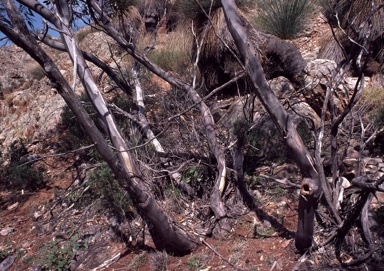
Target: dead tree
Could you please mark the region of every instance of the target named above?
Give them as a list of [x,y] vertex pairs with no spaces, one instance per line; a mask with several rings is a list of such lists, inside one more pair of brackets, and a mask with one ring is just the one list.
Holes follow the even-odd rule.
[[285,109],[271,89],[266,79],[257,53],[248,36],[247,28],[246,24],[239,14],[235,3],[231,0],[227,1],[223,0],[222,3],[228,28],[234,40],[240,54],[242,63],[253,85],[253,88],[263,105],[272,118],[276,126],[284,139],[285,143],[293,154],[295,161],[306,177],[301,186],[301,195],[299,203],[299,213],[298,226],[296,236],[296,247],[300,250],[305,250],[311,246],[313,236],[314,218],[314,214],[322,190],[318,170],[318,166],[304,145],[302,140]]
[[149,70],[174,86],[185,91],[196,105],[201,114],[204,124],[206,137],[210,148],[217,162],[217,171],[214,186],[211,193],[211,207],[215,215],[220,222],[219,228],[229,232],[230,227],[226,219],[226,211],[224,203],[222,202],[221,195],[225,186],[226,178],[226,168],[224,150],[223,148],[217,140],[213,117],[208,107],[198,94],[196,90],[190,85],[165,71],[153,63],[145,56],[139,53],[133,46],[133,45],[124,40],[120,33],[119,33],[109,24],[110,20],[95,1],[89,0],[88,4],[91,10],[93,10],[95,19],[98,24],[105,29],[108,34],[126,51],[139,62]]
[[20,1],[19,3],[35,11],[55,26],[61,32],[61,39],[74,64],[78,76],[83,85],[106,132],[112,143],[113,148],[110,147],[100,131],[96,127],[74,93],[74,88],[65,80],[55,64],[35,40],[33,36],[28,29],[20,11],[12,1],[4,0],[2,4],[10,20],[1,20],[0,29],[10,40],[23,49],[42,66],[46,74],[75,115],[77,119],[91,138],[103,158],[112,169],[121,186],[128,191],[142,217],[152,224],[154,229],[154,240],[158,249],[176,253],[188,253],[196,247],[196,241],[178,226],[173,220],[157,203],[148,187],[145,183],[142,175],[137,165],[136,159],[129,150],[129,145],[122,137],[113,117],[98,89],[81,52],[74,38],[74,33],[70,26],[71,14],[67,1],[58,1],[53,8],[54,12],[35,1]]

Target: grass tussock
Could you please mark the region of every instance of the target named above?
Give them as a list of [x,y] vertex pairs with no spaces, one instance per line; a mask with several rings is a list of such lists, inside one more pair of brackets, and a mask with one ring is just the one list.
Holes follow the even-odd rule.
[[38,81],[44,78],[45,77],[45,73],[42,67],[38,64],[34,64],[29,68],[28,73],[32,78],[33,79],[38,80]]
[[191,66],[191,56],[190,54],[192,42],[192,37],[188,34],[187,29],[182,29],[180,28],[175,31],[169,33],[169,38],[167,43],[157,46],[152,50],[148,54],[149,59],[167,71],[176,72],[182,72],[184,73],[189,71]]
[[[200,16],[205,16],[205,14],[209,14],[214,11],[221,7],[221,1],[217,0],[205,0],[195,1],[185,0],[181,0],[176,3],[176,7],[178,11],[182,13],[187,18],[194,19]],[[254,1],[250,0],[234,0],[238,8],[243,9],[252,7],[254,5]]]
[[92,33],[96,31],[94,28],[90,27],[85,27],[76,32],[76,39],[78,43],[82,42],[88,34]]
[[303,0],[285,1],[287,0],[257,0],[258,13],[255,19],[257,26],[266,32],[277,36],[282,39],[292,39],[297,37],[306,27],[309,14],[313,11],[313,5],[311,1]]
[[[333,60],[337,63],[340,63],[345,57],[343,51],[331,32],[325,34],[323,38],[320,42],[320,49],[317,58],[322,59],[328,59]],[[345,37],[342,33],[342,31],[338,29],[334,29],[336,37],[338,37],[339,41],[343,43],[347,42],[347,37]]]
[[336,1],[330,0],[321,0],[317,1],[317,3],[320,7],[322,13],[332,27],[337,27],[342,24],[343,24],[344,21],[351,4],[351,1],[347,0],[337,1],[337,3],[334,2]]
[[364,115],[367,120],[372,120],[375,125],[379,127],[384,127],[384,88],[374,87],[372,88],[367,88],[363,93],[356,107],[360,112],[364,112]]
[[46,186],[46,181],[41,169],[37,170],[32,163],[26,163],[31,161],[31,158],[28,153],[26,142],[22,139],[14,140],[9,147],[9,162],[4,167],[0,168],[0,188],[2,189],[19,190],[36,191]]

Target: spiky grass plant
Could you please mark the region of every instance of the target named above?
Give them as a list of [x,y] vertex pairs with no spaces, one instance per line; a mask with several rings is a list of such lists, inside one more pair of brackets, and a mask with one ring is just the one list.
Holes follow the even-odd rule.
[[[369,32],[368,42],[372,58],[380,64],[384,63],[384,50],[382,45],[384,38],[384,9],[379,9],[374,13],[372,15],[372,3],[374,4],[374,8],[379,6],[382,0],[360,0],[352,1],[344,0],[338,1],[335,6],[334,1],[330,0],[320,0],[320,6],[322,6],[324,15],[328,18],[327,16],[332,16],[327,20],[330,20],[331,26],[335,27],[337,42],[330,34],[328,38],[323,39],[323,43],[320,50],[318,57],[334,60],[338,63],[344,58],[340,49],[339,43],[346,49],[348,53],[355,53],[351,48],[353,44],[351,44],[350,39],[354,39],[358,44],[363,36],[364,38]],[[364,25],[363,29],[356,31],[362,24]],[[365,23],[370,15],[370,23]],[[331,20],[336,20],[337,25],[335,25]],[[338,21],[335,16],[337,11],[338,17]],[[338,30],[340,24],[342,30]],[[371,30],[367,28],[371,26]]]
[[339,23],[343,28],[343,22],[345,21],[344,19],[351,5],[351,1],[347,0],[338,1],[330,0],[321,0],[317,1],[317,2],[320,7],[321,7],[321,11],[324,16],[332,27],[338,27]]
[[384,87],[370,87],[366,88],[357,105],[357,109],[360,109],[360,111],[365,112],[365,117],[367,121],[369,120],[373,122],[376,126],[380,128],[384,126]]
[[291,1],[283,0],[257,0],[258,13],[255,19],[256,24],[264,31],[268,33],[273,34],[283,39],[291,39],[295,38],[304,30],[307,23],[307,19],[312,10],[312,3],[307,0],[295,0]]
[[153,268],[153,270],[160,271],[166,271],[168,266],[169,260],[167,253],[164,251],[160,251],[153,253],[150,258],[150,261]]
[[[205,16],[205,14],[203,13],[209,14],[213,11],[221,7],[221,1],[217,0],[201,0],[197,1],[185,0],[181,0],[176,3],[176,6],[180,12],[184,14],[187,18],[189,18],[193,19],[201,15]],[[237,7],[242,8],[249,7],[253,5],[254,1],[250,0],[235,0]]]

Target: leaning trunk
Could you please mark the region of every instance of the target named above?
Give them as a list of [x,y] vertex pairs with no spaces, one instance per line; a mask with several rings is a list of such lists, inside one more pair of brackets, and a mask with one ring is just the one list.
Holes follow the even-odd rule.
[[311,245],[313,234],[313,224],[314,212],[317,206],[318,199],[321,194],[321,188],[319,179],[319,175],[315,167],[314,161],[304,145],[301,138],[287,112],[271,89],[266,79],[257,54],[255,49],[252,44],[248,35],[246,23],[241,18],[238,12],[235,2],[232,0],[222,0],[226,21],[230,32],[238,49],[241,59],[249,78],[253,85],[254,90],[265,108],[270,115],[282,136],[296,163],[306,177],[301,186],[301,199],[299,203],[299,212],[298,231],[296,235],[296,247],[300,250],[308,249]]
[[122,48],[126,50],[128,53],[149,70],[163,79],[175,87],[185,90],[190,98],[197,106],[200,111],[204,124],[206,137],[210,148],[217,162],[217,174],[215,180],[214,186],[211,193],[210,205],[216,217],[219,221],[218,234],[223,231],[230,231],[230,226],[227,218],[226,217],[226,209],[222,200],[221,196],[225,188],[226,173],[225,156],[224,149],[217,140],[214,120],[210,110],[194,88],[179,79],[168,73],[152,63],[144,56],[139,54],[135,49],[132,44],[128,43],[122,37],[113,27],[111,27],[109,19],[94,0],[88,0],[88,5],[100,14],[100,20],[98,22],[112,38],[116,40]]
[[58,20],[56,16],[37,2],[31,1],[19,2],[38,12],[44,12],[51,22],[55,22],[58,29],[62,30],[62,37],[75,64],[80,78],[98,113],[106,129],[115,148],[120,152],[116,155],[112,150],[85,110],[69,85],[60,72],[55,64],[37,43],[29,32],[20,14],[13,2],[9,0],[4,0],[3,4],[12,23],[12,29],[0,23],[0,30],[8,36],[14,43],[22,48],[42,66],[48,78],[55,83],[58,91],[64,99],[96,146],[104,160],[109,164],[120,184],[127,190],[137,206],[139,212],[146,220],[152,224],[154,231],[154,240],[158,249],[181,254],[188,253],[196,247],[196,243],[182,229],[178,228],[172,219],[156,202],[149,189],[142,180],[134,156],[127,151],[128,147],[122,138],[106,105],[93,79],[76,43],[72,38],[72,31],[64,25],[65,21],[68,23],[69,10],[65,1],[59,2],[59,9],[63,20]]

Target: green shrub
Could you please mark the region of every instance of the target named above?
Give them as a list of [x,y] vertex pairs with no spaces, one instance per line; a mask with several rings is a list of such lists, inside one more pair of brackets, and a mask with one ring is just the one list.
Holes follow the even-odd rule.
[[287,161],[288,156],[288,152],[287,148],[282,139],[282,136],[274,125],[270,123],[269,125],[267,124],[261,125],[256,128],[249,131],[249,143],[253,148],[249,149],[247,155],[252,156],[258,157],[259,162],[266,164],[275,163],[283,163]]
[[75,234],[68,241],[64,242],[50,242],[44,246],[39,250],[39,258],[37,262],[37,265],[34,270],[48,270],[65,271],[70,270],[71,261],[75,259],[78,250],[82,248],[87,248],[88,246],[85,240],[81,236],[80,234]]
[[378,208],[374,211],[374,216],[376,220],[377,220],[379,224],[384,224],[384,206],[382,206]]
[[[238,147],[244,149],[245,159],[244,161],[245,171],[250,173],[254,170],[255,162],[260,165],[268,165],[272,163],[284,163],[290,161],[289,151],[280,133],[270,118],[267,118],[263,120],[256,126],[250,129],[253,124],[245,120],[238,120],[234,125],[232,132],[238,143]],[[313,148],[314,144],[311,132],[304,121],[298,124],[297,131],[304,143],[309,149]]]
[[298,36],[304,29],[306,25],[308,16],[310,13],[313,6],[309,0],[295,0],[291,1],[283,0],[257,0],[258,11],[257,16],[255,19],[256,24],[263,30],[268,33],[275,35],[283,39],[292,39]]
[[4,94],[2,84],[0,81],[0,99],[4,99]]
[[[123,94],[121,95],[116,95],[112,98],[111,102],[126,112],[131,112],[134,107],[133,101],[127,95]],[[127,132],[131,127],[130,120],[129,122],[127,117],[119,114],[115,114],[114,116],[117,123],[123,133],[129,133]]]
[[0,252],[0,263],[8,257],[9,255],[8,251],[4,250],[1,249]]
[[122,218],[126,218],[126,214],[132,209],[132,202],[129,196],[127,191],[122,188],[117,182],[114,177],[113,172],[107,164],[103,163],[102,166],[93,171],[89,176],[88,181],[89,181],[92,195],[102,199],[103,204],[108,208],[112,210],[118,217]]
[[9,164],[0,170],[0,185],[1,185],[8,189],[15,189],[17,190],[22,189],[32,191],[36,191],[41,188],[45,187],[45,183],[44,178],[42,173],[34,169],[31,164],[21,165],[28,161],[27,158],[28,153],[25,144],[22,138],[11,143],[10,148],[10,160]]
[[[89,145],[93,143],[88,135],[83,128],[78,122],[75,116],[68,106],[64,106],[63,111],[62,110],[60,127],[63,135],[60,142],[60,148],[56,151],[61,152],[65,152],[69,150],[73,150],[85,146]],[[79,98],[83,103],[87,112],[98,127],[98,120],[96,114],[93,109],[86,95],[84,95]],[[100,160],[100,156],[96,149],[92,148],[86,153],[99,161]]]
[[182,180],[188,183],[195,182],[201,182],[203,178],[204,172],[204,171],[203,167],[195,166],[192,167],[188,169],[183,173]]

